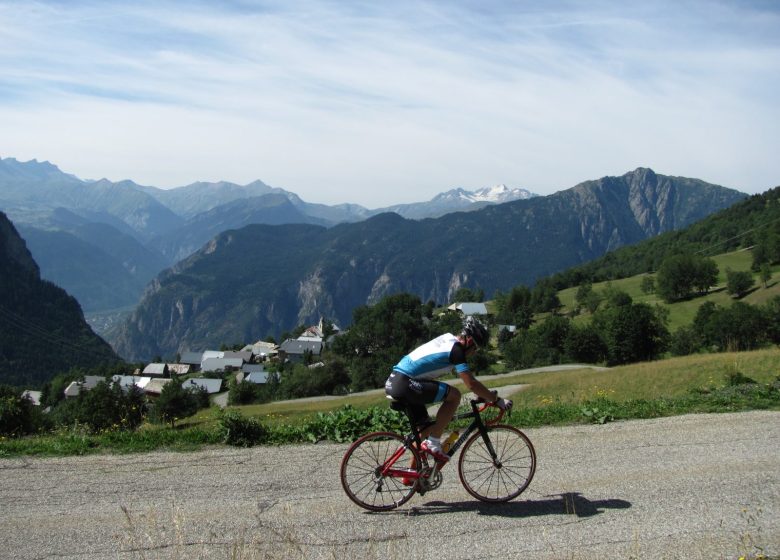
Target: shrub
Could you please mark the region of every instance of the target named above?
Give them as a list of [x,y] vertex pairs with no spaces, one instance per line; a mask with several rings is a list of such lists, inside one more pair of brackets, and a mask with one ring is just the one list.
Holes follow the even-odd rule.
[[15,390],[9,387],[4,386],[0,386],[0,435],[7,436],[17,436],[31,433],[37,430],[39,424],[37,417],[38,416],[35,405],[28,399],[23,397]]
[[680,356],[689,355],[697,352],[702,346],[702,338],[693,326],[683,326],[678,329],[671,338],[670,349],[673,356]]
[[738,371],[731,371],[726,374],[726,386],[731,387],[748,384],[756,384],[756,381],[751,378],[746,376]]
[[234,446],[243,447],[250,447],[257,444],[263,443],[268,439],[269,431],[261,422],[254,418],[242,416],[238,411],[229,411],[223,413],[220,418],[219,425],[219,431],[223,443]]
[[306,438],[314,442],[324,440],[329,440],[337,442],[347,442],[373,431],[393,431],[403,433],[408,432],[410,428],[406,415],[385,407],[374,407],[369,409],[359,410],[350,405],[346,405],[339,410],[325,414],[320,412],[316,418],[304,427]]
[[83,390],[76,399],[67,399],[59,404],[52,413],[52,418],[55,423],[62,425],[81,424],[87,427],[94,433],[109,430],[134,430],[142,423],[146,408],[144,395],[141,390],[134,386],[130,387],[126,392],[116,383],[109,385],[108,381],[102,381],[89,391]]

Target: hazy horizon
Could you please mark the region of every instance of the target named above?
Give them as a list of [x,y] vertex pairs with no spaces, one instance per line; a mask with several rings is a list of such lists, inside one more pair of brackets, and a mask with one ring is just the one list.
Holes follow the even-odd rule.
[[0,93],[0,156],[49,162],[82,179],[130,180],[143,185],[172,189],[199,181],[247,184],[256,180],[296,193],[307,202],[360,204],[368,208],[423,201],[454,188],[473,190],[503,184],[544,195],[608,175],[618,176],[644,166],[664,175],[692,177],[751,194],[780,185],[779,148],[780,4],[761,1],[734,4],[710,1],[640,3],[582,2],[399,2],[391,4],[325,0],[207,2],[0,2]]

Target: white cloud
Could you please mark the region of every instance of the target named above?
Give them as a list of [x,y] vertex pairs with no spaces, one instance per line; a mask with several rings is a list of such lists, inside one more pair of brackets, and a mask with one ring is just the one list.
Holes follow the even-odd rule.
[[643,164],[665,174],[692,176],[755,193],[780,183],[776,160],[780,139],[776,94],[780,80],[779,12],[712,2],[629,4],[559,2],[538,7],[532,2],[465,3],[461,9],[444,2],[352,3],[320,1],[286,2],[200,3],[0,2],[0,156],[47,159],[84,178],[132,179],[140,183],[170,188],[198,180],[264,181],[316,202],[358,202],[370,207],[421,200],[456,186],[475,188],[501,182],[546,194],[606,174],[621,174]]

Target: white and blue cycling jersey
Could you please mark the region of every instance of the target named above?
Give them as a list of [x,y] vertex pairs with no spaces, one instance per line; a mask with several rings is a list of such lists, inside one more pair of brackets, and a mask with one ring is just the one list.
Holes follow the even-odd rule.
[[465,353],[456,336],[448,333],[436,338],[421,346],[402,358],[400,362],[394,366],[393,370],[415,379],[434,379],[446,374],[454,368],[458,374],[465,372],[469,370],[466,360]]

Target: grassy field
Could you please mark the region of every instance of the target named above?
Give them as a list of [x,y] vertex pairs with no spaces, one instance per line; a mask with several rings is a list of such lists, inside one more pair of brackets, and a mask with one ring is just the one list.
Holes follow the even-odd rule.
[[[668,304],[664,302],[655,294],[645,294],[641,289],[641,284],[644,274],[609,282],[601,282],[593,285],[594,291],[603,292],[609,284],[629,294],[635,302],[647,303],[651,305],[660,305],[669,310],[669,328],[673,332],[682,326],[690,324],[693,320],[700,305],[709,300],[720,306],[730,306],[735,300],[726,291],[726,271],[730,269],[736,271],[750,271],[753,255],[748,251],[742,250],[712,257],[719,269],[717,284],[713,286],[709,294],[684,301]],[[780,267],[774,267],[772,271],[773,275],[766,288],[762,286],[757,273],[753,273],[755,280],[755,288],[740,300],[753,305],[761,305],[773,297],[780,295],[780,282],[776,277],[780,271]],[[559,298],[563,306],[562,313],[571,313],[575,307],[575,298],[578,287],[559,291]],[[584,313],[574,318],[577,322],[589,320],[590,314]]]
[[771,382],[780,375],[780,348],[750,352],[696,355],[651,362],[646,362],[601,370],[582,370],[533,374],[511,378],[518,382],[530,383],[529,387],[515,395],[515,402],[520,406],[532,407],[551,399],[574,403],[605,396],[617,401],[624,401],[641,399],[676,398],[698,389],[724,387],[729,374],[739,372],[759,383]]

